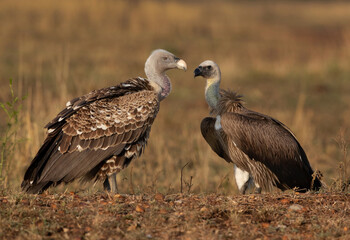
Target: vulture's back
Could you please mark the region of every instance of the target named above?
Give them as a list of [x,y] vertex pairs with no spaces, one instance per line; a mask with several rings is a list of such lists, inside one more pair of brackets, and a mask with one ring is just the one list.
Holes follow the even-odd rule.
[[104,177],[114,171],[118,171],[128,165],[132,159],[140,155],[147,141],[152,124],[159,110],[158,95],[146,79],[135,78],[122,83],[117,86],[98,90],[68,102],[65,109],[58,114],[56,118],[47,125],[48,134],[42,146],[26,171],[22,185],[22,189],[31,193],[41,192],[50,186],[63,182],[67,183],[79,178],[86,180],[96,179]]

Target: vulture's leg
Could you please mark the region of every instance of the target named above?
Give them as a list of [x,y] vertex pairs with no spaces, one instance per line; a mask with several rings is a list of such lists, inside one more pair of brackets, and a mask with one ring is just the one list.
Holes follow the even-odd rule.
[[255,183],[255,189],[254,193],[259,194],[261,194],[262,189],[259,184]]
[[114,173],[109,176],[108,177],[108,181],[111,189],[109,190],[113,193],[118,193],[117,183],[116,179],[117,173]]
[[103,184],[104,190],[108,191],[109,193],[111,189],[108,181],[108,177],[104,180]]
[[242,195],[243,194],[244,195],[245,194],[247,189],[248,189],[249,183],[249,181],[245,182],[241,187],[240,189],[239,187],[239,189]]
[[117,183],[116,178],[117,173],[112,173],[114,174],[109,175],[106,179],[103,184],[105,190],[109,191],[113,193],[118,193]]
[[251,179],[249,174],[250,173],[239,168],[235,165],[234,164],[235,173],[235,177],[236,181],[239,191],[243,194],[245,194],[247,189],[248,189],[249,184]]

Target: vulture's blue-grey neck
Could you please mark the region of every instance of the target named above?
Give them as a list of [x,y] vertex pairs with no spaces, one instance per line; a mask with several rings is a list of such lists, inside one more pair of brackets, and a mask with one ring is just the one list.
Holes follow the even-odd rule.
[[202,120],[201,125],[201,131],[203,136],[212,149],[222,158],[224,158],[227,162],[235,164],[235,176],[238,187],[241,193],[245,193],[250,183],[254,182],[258,193],[262,190],[269,191],[276,187],[282,190],[291,189],[295,189],[299,191],[304,191],[312,189],[317,190],[321,187],[320,176],[313,171],[305,153],[294,135],[284,124],[273,118],[250,110],[244,107],[241,100],[241,96],[233,92],[219,89],[221,78],[220,70],[217,64],[213,61],[207,60],[202,63],[195,69],[194,73],[195,77],[200,76],[206,78],[205,97],[207,102],[211,109],[211,113],[213,117],[207,117]]
[[31,193],[40,193],[52,185],[54,186],[61,183],[68,183],[79,178],[85,181],[92,180],[102,180],[106,189],[117,192],[116,174],[124,168],[135,158],[141,155],[148,139],[152,124],[158,112],[160,103],[171,91],[170,78],[164,73],[168,70],[176,68],[186,70],[187,66],[183,60],[164,50],[159,49],[152,52],[145,64],[145,71],[147,78],[132,78],[116,86],[96,90],[67,102],[66,108],[57,115],[51,122],[47,124],[48,134],[44,142],[26,172],[21,186],[24,191]]

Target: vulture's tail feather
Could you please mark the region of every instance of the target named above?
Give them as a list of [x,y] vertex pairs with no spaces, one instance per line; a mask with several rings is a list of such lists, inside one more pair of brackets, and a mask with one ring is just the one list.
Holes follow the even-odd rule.
[[62,136],[62,133],[55,134],[57,135],[47,137],[44,143],[31,163],[24,176],[24,179],[21,185],[22,190],[28,193],[40,193],[46,189],[54,183],[50,181],[48,182],[38,182],[38,181],[45,166],[57,144],[60,140]]

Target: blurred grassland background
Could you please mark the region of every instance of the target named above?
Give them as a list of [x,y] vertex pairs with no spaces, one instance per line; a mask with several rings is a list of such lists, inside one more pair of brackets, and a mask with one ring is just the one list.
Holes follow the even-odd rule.
[[[209,114],[204,98],[204,79],[193,79],[193,70],[202,60],[211,59],[218,63],[222,71],[222,87],[237,91],[243,94],[248,108],[265,113],[278,119],[291,128],[304,148],[313,167],[323,172],[325,182],[329,184],[339,176],[339,167],[344,158],[344,151],[339,146],[339,135],[343,134],[345,141],[349,142],[350,110],[350,3],[321,1],[102,1],[47,1],[43,0],[23,1],[2,0],[0,6],[0,103],[10,100],[9,79],[13,78],[15,94],[21,97],[26,95],[20,115],[18,139],[22,139],[11,158],[7,181],[11,189],[18,191],[25,170],[41,145],[45,136],[44,126],[63,108],[68,100],[99,88],[115,85],[131,77],[144,76],[144,62],[153,49],[164,48],[185,59],[188,65],[188,72],[169,71],[173,86],[172,94],[161,103],[161,108],[152,128],[150,139],[144,155],[119,174],[119,190],[124,193],[154,192],[171,193],[180,191],[180,170],[186,163],[190,162],[183,171],[185,191],[189,190],[189,183],[192,175],[191,192],[215,192],[228,194],[237,193],[232,167],[213,153],[202,137],[199,129],[200,121]],[[0,128],[2,134],[6,128],[6,116],[0,111]],[[87,188],[91,185],[81,186],[76,182],[67,187],[72,190]],[[63,191],[66,186],[50,191]],[[89,191],[101,189],[99,185]]]

